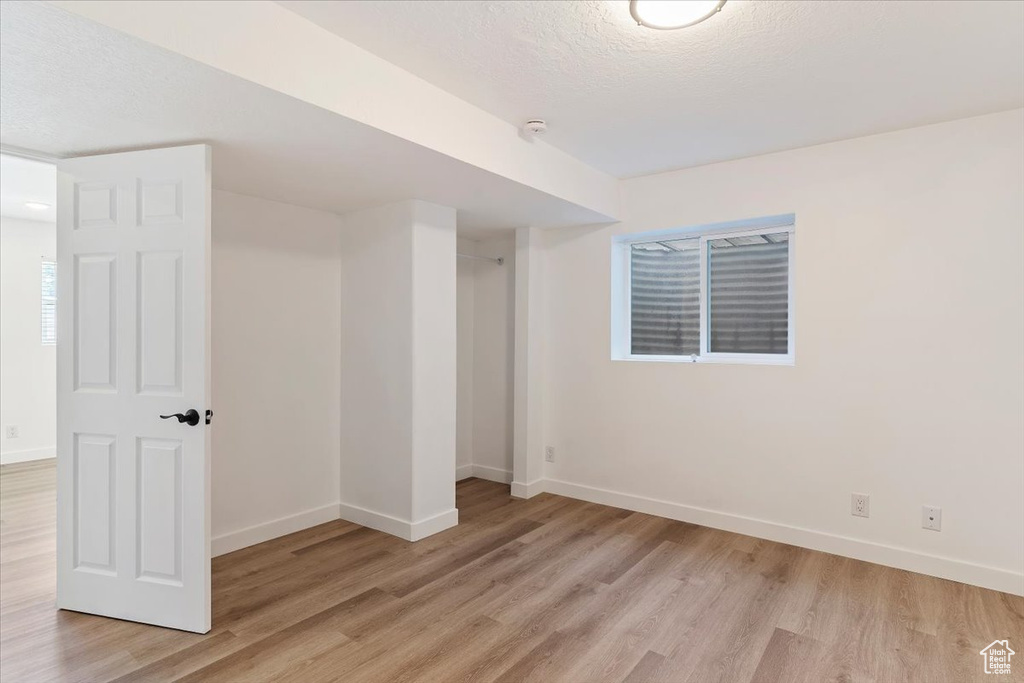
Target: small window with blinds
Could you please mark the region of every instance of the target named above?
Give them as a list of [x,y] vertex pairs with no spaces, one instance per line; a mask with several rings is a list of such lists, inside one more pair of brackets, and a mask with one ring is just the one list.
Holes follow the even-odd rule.
[[630,281],[631,349],[633,354],[652,355],[691,355],[699,352],[700,332],[700,246],[698,238],[637,243],[631,245]]
[[613,284],[612,348],[614,359],[781,364],[793,364],[792,274],[794,231],[793,215],[737,223],[616,237],[613,246]]
[[43,261],[41,269],[41,340],[43,345],[54,345],[56,341],[56,266],[55,262]]

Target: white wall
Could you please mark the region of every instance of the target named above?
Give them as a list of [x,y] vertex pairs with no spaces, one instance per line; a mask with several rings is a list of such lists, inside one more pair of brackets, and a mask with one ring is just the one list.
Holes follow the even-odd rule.
[[[456,480],[472,476],[474,390],[474,324],[475,260],[467,258],[458,258],[456,264],[457,308],[457,383]],[[475,242],[465,238],[457,238],[457,253],[471,255],[475,253]]]
[[342,335],[340,347],[345,385],[341,388],[342,460],[341,499],[349,505],[408,521],[411,515],[411,469],[408,464],[412,425],[412,361],[410,323],[412,303],[410,285],[412,261],[411,240],[407,233],[409,209],[403,203],[344,215],[342,287]]
[[[1024,594],[1024,180],[1024,110],[1009,112],[624,181],[629,222],[549,233],[545,255],[544,437],[559,450],[556,462],[545,466],[548,490],[609,502]],[[616,234],[788,213],[796,212],[795,268],[796,366],[787,367],[611,361],[609,345],[610,239]],[[921,505],[943,507],[943,530],[938,533],[921,529]],[[871,518],[850,516],[850,492],[871,494]]]
[[[413,373],[412,450],[413,458],[412,521],[414,525],[430,524],[429,520],[451,519],[451,525],[457,523],[454,481],[456,465],[457,391],[457,360],[456,211],[452,208],[418,201],[413,203],[412,329]],[[431,531],[414,534],[414,539],[435,532],[431,524]]]
[[474,405],[473,424],[473,461],[475,475],[499,481],[511,481],[513,444],[512,439],[513,415],[514,319],[515,247],[513,235],[477,242],[477,255],[504,259],[504,265],[479,260],[475,268],[473,390]]
[[486,260],[458,259],[458,457],[457,480],[473,476],[506,483],[512,479],[513,409],[515,244],[513,235],[509,233],[478,241],[462,238],[458,240],[458,253],[505,259],[502,265]]
[[406,201],[342,216],[341,354],[341,517],[413,540],[457,524],[454,496],[456,464],[457,305],[455,210],[418,201]]
[[338,513],[340,470],[340,357],[341,314],[340,219],[335,214],[215,190],[213,201],[213,462],[212,524],[215,554],[335,518]]
[[[56,384],[56,346],[41,344],[41,262],[55,260],[55,224],[2,216],[0,220],[0,428],[0,465],[55,456],[56,418],[55,388]],[[20,434],[17,438],[6,439],[6,427],[15,424]]]

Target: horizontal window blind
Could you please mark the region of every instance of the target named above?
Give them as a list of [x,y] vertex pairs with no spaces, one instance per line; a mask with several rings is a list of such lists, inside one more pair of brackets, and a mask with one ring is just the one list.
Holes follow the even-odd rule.
[[698,238],[667,241],[631,244],[631,353],[638,355],[690,355],[699,353],[700,335],[699,325],[700,321],[700,251]]
[[41,340],[43,345],[51,345],[56,343],[56,264],[53,262],[43,261],[41,271]]
[[789,319],[789,233],[768,233],[768,234],[708,240],[709,351],[728,353],[787,354]]

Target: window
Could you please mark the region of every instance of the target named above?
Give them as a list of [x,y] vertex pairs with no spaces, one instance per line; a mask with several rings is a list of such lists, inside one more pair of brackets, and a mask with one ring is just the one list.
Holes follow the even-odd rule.
[[43,345],[52,345],[56,343],[56,266],[55,262],[43,261],[41,271],[41,340]]
[[613,244],[612,350],[614,359],[779,364],[792,364],[794,350],[792,296],[794,217],[790,215],[733,223],[615,237]]

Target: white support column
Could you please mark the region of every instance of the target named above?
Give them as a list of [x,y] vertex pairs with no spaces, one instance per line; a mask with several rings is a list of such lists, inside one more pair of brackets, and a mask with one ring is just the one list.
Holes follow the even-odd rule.
[[412,249],[412,344],[413,356],[412,503],[413,541],[458,524],[455,503],[457,373],[456,210],[416,200],[413,204]]
[[543,491],[544,440],[543,435],[542,400],[543,340],[542,331],[543,309],[543,269],[542,232],[536,228],[517,228],[516,233],[514,412],[513,459],[514,468],[511,495],[527,499]]
[[456,263],[455,210],[419,201],[407,201],[344,215],[342,239],[341,458],[341,517],[412,541],[457,525],[458,513],[455,506],[456,352]]

